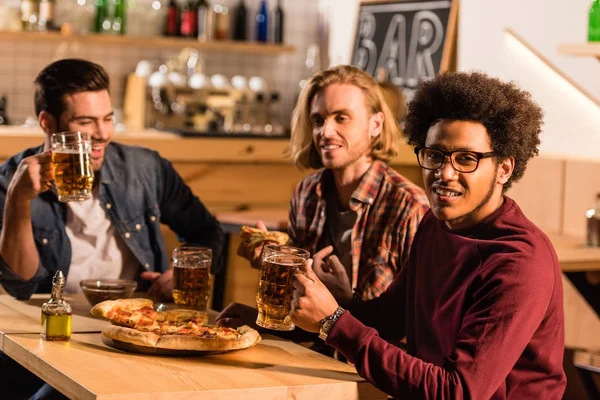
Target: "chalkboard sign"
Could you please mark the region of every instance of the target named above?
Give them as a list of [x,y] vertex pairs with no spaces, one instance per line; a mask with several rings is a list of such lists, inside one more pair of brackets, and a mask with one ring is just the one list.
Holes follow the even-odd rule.
[[404,88],[405,95],[409,98],[422,80],[429,79],[450,68],[450,63],[454,59],[455,43],[455,32],[458,0],[430,1],[373,1],[363,0],[360,4],[352,60],[352,64],[357,66],[375,76],[380,74],[382,70],[386,73],[386,78],[396,85]]

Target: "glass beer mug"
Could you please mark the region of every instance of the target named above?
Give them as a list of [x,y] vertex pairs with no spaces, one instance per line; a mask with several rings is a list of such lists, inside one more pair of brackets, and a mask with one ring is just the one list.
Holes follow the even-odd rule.
[[212,251],[210,248],[191,246],[181,246],[173,250],[173,298],[178,307],[206,311],[211,294],[213,278],[211,274],[212,256]]
[[295,273],[304,271],[306,261],[310,256],[308,251],[294,247],[274,244],[266,244],[263,248],[261,259],[260,281],[256,298],[257,302],[258,314],[256,322],[259,326],[270,329],[287,331],[295,328],[290,316],[292,298],[294,289],[293,284],[293,277]]
[[94,177],[93,166],[91,160],[91,140],[89,134],[81,132],[64,132],[51,134],[51,146],[52,150],[51,159],[51,166],[54,177],[54,179],[51,185],[57,196],[59,201],[63,202],[88,200],[92,198],[92,189]]

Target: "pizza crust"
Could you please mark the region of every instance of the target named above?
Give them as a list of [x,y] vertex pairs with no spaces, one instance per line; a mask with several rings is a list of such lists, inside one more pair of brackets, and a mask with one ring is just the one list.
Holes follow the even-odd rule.
[[204,339],[196,336],[174,335],[167,335],[161,336],[156,346],[158,348],[178,350],[213,351],[226,351],[244,349],[252,346],[258,343],[261,339],[259,333],[255,330],[247,326],[242,326],[237,330],[242,336],[236,339],[225,339],[217,337],[210,339]]
[[243,349],[256,345],[261,339],[259,333],[255,330],[247,326],[243,326],[237,329],[242,336],[236,339],[228,339],[216,338],[208,339],[195,336],[177,335],[165,335],[161,336],[150,332],[145,332],[130,328],[115,325],[108,328],[103,331],[103,335],[107,338],[135,345],[160,349],[175,350],[202,351],[212,352],[215,351],[227,351]]
[[136,298],[131,299],[127,299],[109,300],[99,303],[93,307],[90,311],[92,315],[108,318],[109,313],[112,309],[117,308],[123,309],[128,311],[132,311],[140,309],[146,307],[153,307],[153,301],[150,299]]
[[136,345],[150,347],[155,347],[161,337],[159,335],[149,332],[145,332],[126,327],[116,325],[112,325],[103,331],[103,335],[108,338]]

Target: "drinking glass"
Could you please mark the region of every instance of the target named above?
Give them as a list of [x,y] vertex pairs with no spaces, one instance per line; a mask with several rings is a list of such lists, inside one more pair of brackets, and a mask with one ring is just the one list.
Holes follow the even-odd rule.
[[263,248],[261,259],[260,281],[256,298],[258,311],[258,316],[256,322],[259,326],[270,329],[288,331],[295,328],[290,316],[293,293],[293,277],[295,273],[304,271],[306,262],[310,256],[308,251],[290,246],[271,244],[266,244]]
[[87,200],[92,198],[92,189],[94,177],[93,166],[91,160],[91,140],[89,134],[81,132],[64,132],[51,135],[51,146],[52,150],[51,159],[51,163],[54,179],[51,184],[58,198],[58,200],[62,202]]
[[201,311],[206,311],[211,294],[213,278],[211,274],[212,256],[212,252],[211,248],[192,246],[183,246],[173,249],[173,298],[175,303],[181,308],[189,308]]

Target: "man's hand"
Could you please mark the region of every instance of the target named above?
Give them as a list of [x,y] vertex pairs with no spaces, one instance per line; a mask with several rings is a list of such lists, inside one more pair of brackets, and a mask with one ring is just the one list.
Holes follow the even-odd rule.
[[312,269],[312,260],[309,260],[306,265],[306,277],[301,273],[295,274],[293,298],[291,312],[292,321],[298,326],[304,330],[310,332],[320,332],[320,320],[333,314],[338,307],[338,304],[325,285],[321,282]]
[[7,192],[10,198],[19,201],[29,201],[35,198],[41,193],[50,189],[54,178],[51,166],[51,151],[47,151],[40,154],[28,157],[21,161],[9,185]]
[[151,287],[149,289],[147,293],[149,296],[155,299],[168,301],[172,300],[173,271],[172,269],[171,269],[163,273],[146,271],[139,276],[143,279],[152,281]]
[[314,254],[312,267],[315,274],[333,295],[337,302],[343,306],[347,306],[351,302],[353,295],[351,286],[347,272],[337,256],[330,254],[334,251],[332,246],[327,246]]
[[216,318],[216,322],[218,326],[223,326],[233,328],[237,328],[244,325],[251,327],[258,331],[265,330],[257,325],[256,326],[256,321],[258,314],[258,309],[239,303],[230,303]]
[[[248,246],[247,242],[242,240],[239,245],[237,252],[238,255],[250,261],[252,267],[256,269],[260,269],[261,264],[260,259],[261,252],[263,247],[265,243],[269,243],[269,241],[264,241],[260,244],[256,246]],[[262,221],[258,220],[256,227],[260,230],[266,232],[268,231],[265,225]]]

